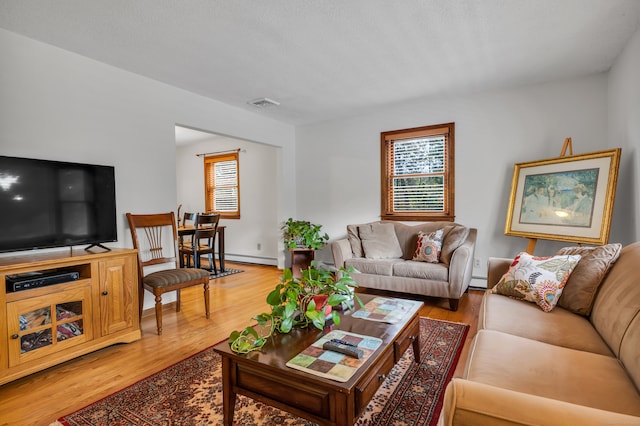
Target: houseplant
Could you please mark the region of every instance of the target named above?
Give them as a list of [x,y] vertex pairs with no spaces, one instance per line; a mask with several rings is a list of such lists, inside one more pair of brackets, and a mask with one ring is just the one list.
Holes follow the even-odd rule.
[[329,238],[328,234],[321,231],[322,225],[313,224],[308,221],[289,219],[282,225],[281,230],[283,234],[284,243],[287,249],[303,248],[320,249],[325,245]]
[[285,269],[280,281],[268,295],[266,300],[272,311],[259,314],[254,318],[260,327],[248,326],[244,330],[232,332],[229,338],[230,348],[237,353],[247,353],[261,348],[274,333],[288,333],[295,327],[303,328],[312,325],[319,329],[323,329],[326,319],[330,319],[337,325],[341,324],[339,313],[332,309],[330,316],[326,315],[324,307],[317,301],[326,295],[326,305],[333,307],[340,305],[352,310],[354,298],[362,308],[363,303],[353,290],[357,285],[349,273],[356,271],[351,267],[347,269],[343,267],[339,269],[341,277],[336,280],[331,270],[318,268],[315,261],[311,265],[308,269],[302,271],[302,278],[294,277],[290,269]]

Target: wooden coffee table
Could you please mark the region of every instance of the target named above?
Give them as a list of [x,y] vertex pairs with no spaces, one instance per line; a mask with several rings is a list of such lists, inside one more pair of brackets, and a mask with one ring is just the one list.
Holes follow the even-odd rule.
[[[353,311],[341,313],[341,324],[337,327],[330,321],[323,331],[315,328],[295,329],[287,334],[278,334],[265,345],[262,350],[243,355],[232,352],[226,340],[213,348],[222,358],[224,425],[231,426],[233,422],[236,395],[241,394],[310,420],[321,425],[353,425],[394,365],[398,361],[409,345],[413,345],[416,362],[419,362],[419,346],[420,326],[418,314],[423,302],[412,301],[410,309],[401,321],[391,324],[352,317]],[[285,363],[333,329],[341,330],[382,339],[382,344],[347,382],[338,382],[288,367]],[[361,294],[361,299],[365,304],[376,296]]]

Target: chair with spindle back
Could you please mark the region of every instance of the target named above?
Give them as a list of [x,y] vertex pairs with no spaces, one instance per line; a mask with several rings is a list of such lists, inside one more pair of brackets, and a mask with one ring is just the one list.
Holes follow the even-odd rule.
[[176,313],[181,311],[180,289],[203,284],[206,318],[210,318],[209,287],[210,274],[206,270],[194,268],[179,268],[177,254],[177,231],[174,212],[158,214],[126,214],[131,232],[134,248],[138,250],[138,270],[140,285],[139,290],[140,294],[139,314],[142,315],[145,288],[155,295],[155,309],[158,334],[162,334],[162,295],[167,292],[176,291]]

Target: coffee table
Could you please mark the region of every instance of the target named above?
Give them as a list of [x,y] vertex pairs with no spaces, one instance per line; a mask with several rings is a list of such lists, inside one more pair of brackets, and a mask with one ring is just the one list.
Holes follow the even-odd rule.
[[[224,426],[232,426],[236,395],[241,394],[310,420],[321,425],[352,426],[389,373],[411,343],[416,359],[419,363],[419,338],[420,334],[419,311],[424,303],[417,301],[409,301],[411,305],[406,314],[399,322],[391,324],[352,317],[353,311],[342,312],[340,327],[329,322],[323,331],[312,327],[305,329],[295,329],[287,334],[276,334],[261,350],[242,355],[232,352],[226,340],[213,348],[222,358],[223,400]],[[338,382],[285,366],[289,360],[333,329],[380,338],[383,342],[378,348],[347,382]],[[365,304],[376,296],[359,294]]]

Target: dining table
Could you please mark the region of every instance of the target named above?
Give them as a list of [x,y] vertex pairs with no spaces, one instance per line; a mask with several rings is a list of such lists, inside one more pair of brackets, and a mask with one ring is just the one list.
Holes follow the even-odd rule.
[[[225,225],[218,225],[216,233],[218,247],[217,247],[219,263],[220,267],[220,273],[225,272]],[[195,234],[195,227],[192,225],[182,225],[177,228],[178,236],[187,236]]]

